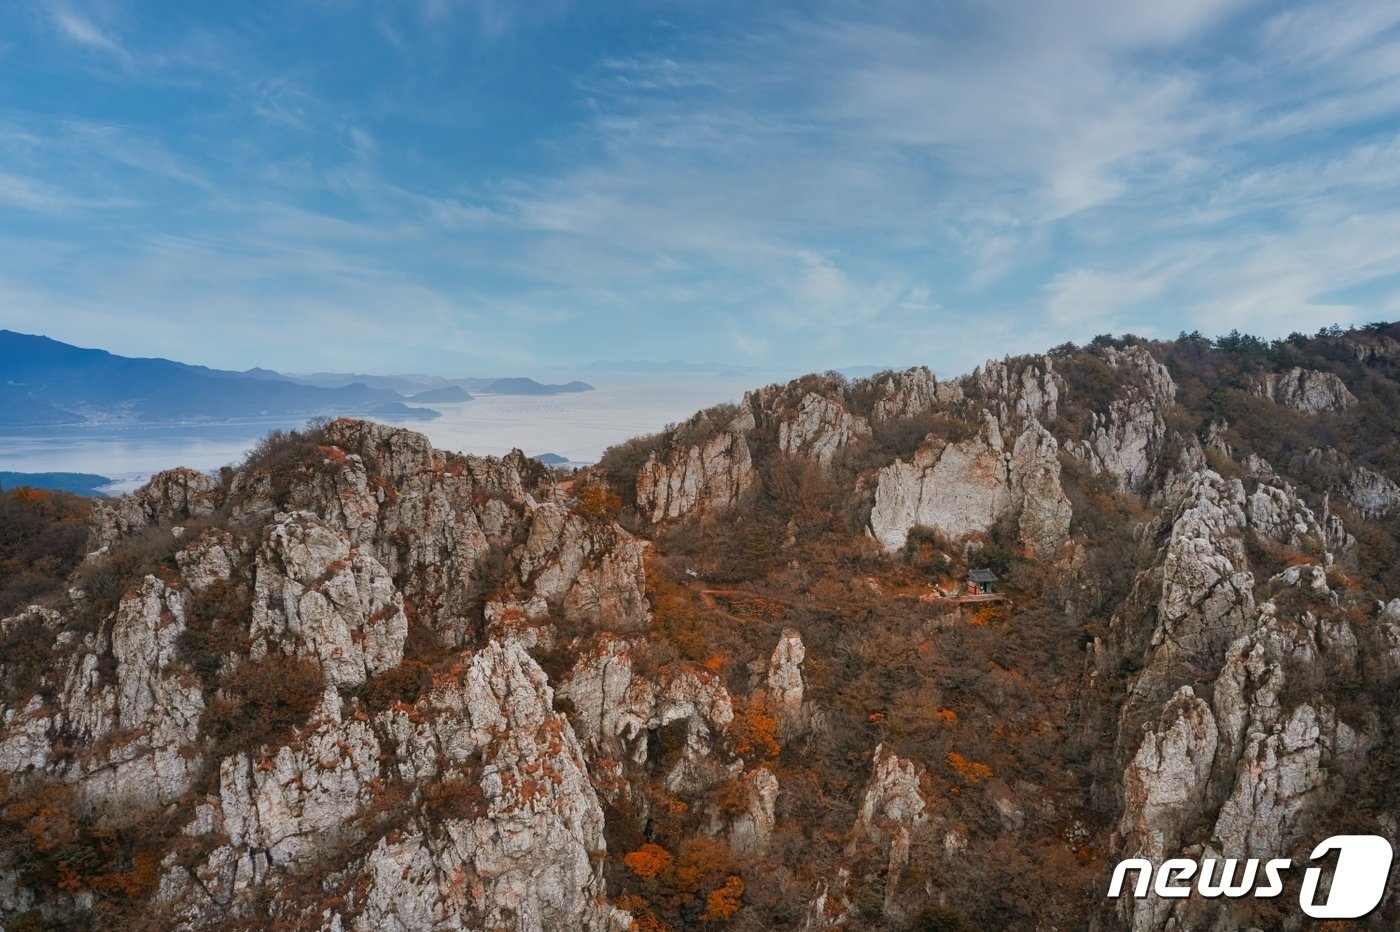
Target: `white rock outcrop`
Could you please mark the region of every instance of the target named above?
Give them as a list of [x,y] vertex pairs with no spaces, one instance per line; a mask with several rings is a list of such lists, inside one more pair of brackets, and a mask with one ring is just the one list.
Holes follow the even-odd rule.
[[1373,519],[1388,515],[1400,508],[1400,486],[1389,478],[1365,467],[1356,467],[1344,480],[1339,494],[1363,517]]
[[684,425],[704,438],[697,442],[652,454],[638,472],[636,482],[637,506],[655,522],[678,518],[693,512],[714,512],[734,505],[757,479],[750,454],[747,435],[755,426],[752,410],[745,403],[726,425],[711,425],[703,414]]
[[581,724],[583,739],[592,759],[612,759],[637,769],[648,763],[650,738],[669,726],[680,725],[675,760],[663,779],[671,791],[695,793],[734,775],[715,753],[717,739],[726,732],[735,715],[731,696],[716,676],[690,664],[670,664],[650,678],[634,674],[631,642],[616,638],[601,638],[591,651],[580,657],[559,688],[560,695],[570,701]]
[[592,623],[620,632],[642,630],[651,620],[645,596],[644,544],[616,525],[590,522],[559,505],[544,503],[531,512],[529,535],[517,552],[520,581],[571,621]]
[[836,401],[815,392],[807,392],[791,415],[780,422],[778,437],[779,450],[790,456],[805,456],[815,459],[823,467],[830,466],[832,459],[839,450],[853,442],[871,437],[871,429],[865,418],[852,414]]
[[[1145,734],[1123,777],[1124,811],[1118,827],[1124,857],[1143,857],[1157,864],[1177,854],[1186,823],[1201,809],[1217,748],[1217,725],[1209,705],[1197,697],[1189,686],[1183,686],[1163,709],[1157,725]],[[1120,916],[1131,929],[1144,931],[1159,929],[1172,909],[1172,902],[1153,896],[1139,901],[1125,896],[1116,903]]]
[[766,682],[769,696],[778,717],[780,734],[787,738],[799,733],[807,723],[803,706],[804,694],[804,684],[801,666],[807,654],[799,631],[785,628],[769,660]]
[[152,525],[176,523],[186,520],[207,517],[215,511],[219,480],[209,474],[186,468],[178,468],[154,474],[146,485],[130,494],[108,499],[98,499],[94,505],[92,520],[91,550],[110,545],[122,538]]
[[964,389],[990,401],[994,414],[1004,423],[1023,423],[1027,421],[1052,421],[1056,418],[1063,381],[1054,370],[1053,358],[1046,356],[990,360],[963,379]]
[[872,377],[875,402],[872,406],[872,419],[877,422],[915,417],[935,409],[943,409],[961,401],[964,397],[962,387],[958,381],[941,382],[925,367],[915,367],[899,372],[892,372]]
[[1095,411],[1085,439],[1066,446],[1067,451],[1086,461],[1092,470],[1112,476],[1122,488],[1135,491],[1145,490],[1168,433],[1163,415],[1175,400],[1176,386],[1167,370],[1141,345],[1124,350],[1108,349],[1105,356],[1106,363],[1123,381],[1123,389],[1111,400],[1106,415]]
[[553,711],[551,691],[541,670],[517,644],[493,642],[471,656],[458,675],[442,679],[419,702],[370,717],[344,707],[334,690],[328,690],[310,724],[296,739],[260,759],[241,752],[222,762],[218,797],[202,809],[188,831],[226,839],[204,862],[189,870],[171,862],[163,889],[185,903],[225,904],[255,888],[277,885],[283,877],[363,841],[386,805],[422,794],[437,811],[379,835],[370,850],[350,863],[329,927],[364,930],[504,927],[532,930],[625,928],[626,918],[604,904],[600,856],[605,849],[602,809],[588,778],[582,749],[563,715]]
[[1254,394],[1267,398],[1284,407],[1312,414],[1344,411],[1358,401],[1339,377],[1332,373],[1295,367],[1284,373],[1269,373],[1255,380],[1252,387]]
[[986,412],[981,431],[974,437],[951,443],[932,437],[908,463],[899,460],[879,470],[870,522],[871,533],[888,551],[904,547],[910,528],[926,526],[954,540],[976,533],[984,533],[1006,514],[1020,511],[1020,538],[1029,551],[1040,557],[1051,556],[1067,539],[1073,510],[1061,486],[1057,442],[1036,420],[1030,420],[1008,453],[1005,447],[998,418]]
[[731,849],[739,856],[760,854],[768,847],[776,821],[776,803],[780,788],[777,776],[767,767],[757,767],[744,776],[747,807],[733,819],[729,833]]
[[274,649],[316,658],[330,683],[336,686],[357,686],[370,677],[387,671],[401,663],[408,626],[401,597],[384,567],[370,555],[350,544],[310,513],[279,514],[276,524],[269,528],[257,556],[251,634],[255,639],[254,658]]
[[979,434],[966,440],[951,442],[933,438],[918,450],[910,462],[898,461],[880,470],[876,482],[875,500],[870,519],[872,535],[888,550],[897,550],[905,544],[909,530],[917,525],[933,528],[953,540],[988,529],[1013,504],[1000,422],[988,413]]

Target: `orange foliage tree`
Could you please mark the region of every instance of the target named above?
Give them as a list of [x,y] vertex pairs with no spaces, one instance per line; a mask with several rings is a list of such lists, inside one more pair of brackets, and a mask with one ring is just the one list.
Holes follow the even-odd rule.
[[740,875],[740,868],[726,843],[714,838],[701,836],[684,841],[674,856],[656,843],[647,843],[625,856],[622,861],[643,883],[638,893],[628,893],[618,899],[633,915],[661,925],[672,923],[684,928],[694,927],[697,922],[720,923],[729,921],[741,907],[745,885]]
[[672,855],[662,847],[653,843],[647,843],[636,850],[625,855],[623,859],[625,865],[639,877],[645,880],[650,880],[672,863],[674,859]]
[[601,484],[591,483],[580,488],[576,495],[576,504],[572,507],[575,513],[585,517],[611,521],[620,513],[622,505],[620,497]]
[[726,922],[733,917],[741,905],[741,900],[745,887],[741,878],[735,875],[729,875],[721,886],[708,893],[705,910],[700,919],[705,922]]
[[776,757],[782,751],[778,741],[778,718],[771,708],[771,702],[766,693],[757,692],[746,698],[734,697],[734,717],[729,727],[728,736],[735,753],[744,756],[756,755],[768,758]]
[[991,777],[993,772],[986,764],[968,760],[962,755],[956,752],[949,752],[946,759],[955,772],[965,781],[969,783],[976,783]]

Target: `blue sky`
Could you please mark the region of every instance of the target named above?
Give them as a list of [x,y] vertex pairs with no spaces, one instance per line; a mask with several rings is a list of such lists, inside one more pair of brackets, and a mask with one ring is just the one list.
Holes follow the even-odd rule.
[[481,374],[543,372],[597,359],[711,360],[769,370],[926,363],[942,373],[965,371],[985,358],[1113,332],[1248,331],[1268,335],[1400,316],[1400,11],[1396,2],[1247,3],[1236,0],[779,3],[337,0],[204,4],[72,0],[0,4],[0,325],[121,352],[232,367]]

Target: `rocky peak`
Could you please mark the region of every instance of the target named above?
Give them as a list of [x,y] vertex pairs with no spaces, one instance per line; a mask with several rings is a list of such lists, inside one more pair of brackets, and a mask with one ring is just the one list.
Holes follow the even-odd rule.
[[756,427],[753,413],[746,400],[727,422],[716,424],[704,411],[683,425],[665,449],[653,452],[642,466],[636,478],[637,506],[655,523],[676,518],[695,512],[712,513],[734,505],[756,480],[747,434]]
[[[612,464],[563,484],[518,453],[498,459],[439,452],[415,433],[345,420],[263,445],[250,465],[218,480],[175,471],[129,499],[100,504],[93,534],[103,547],[35,605],[0,621],[1,922],[198,928],[258,924],[337,929],[722,927],[922,926],[1170,929],[1251,927],[1272,919],[1271,903],[1091,899],[1118,858],[1297,857],[1325,831],[1395,832],[1387,755],[1398,725],[1388,696],[1400,682],[1400,605],[1386,561],[1391,501],[1393,452],[1372,399],[1392,365],[1376,357],[1354,390],[1367,401],[1327,418],[1261,418],[1259,402],[1199,392],[1227,350],[1187,342],[1003,360],[949,383],[920,368],[857,382],[820,375],[761,390],[628,447]],[[928,591],[929,577],[958,566],[955,548],[900,548],[919,523],[968,542],[984,537],[1012,563],[997,612],[960,610]],[[597,484],[634,479],[641,509],[620,514]],[[774,555],[762,568],[707,558],[715,546]],[[1354,538],[1327,503],[1346,498]],[[1183,375],[1182,399],[1154,353]]]
[[1175,400],[1176,386],[1167,369],[1142,345],[1122,350],[1110,347],[1105,350],[1104,361],[1121,380],[1122,386],[1109,403],[1107,414],[1094,412],[1091,423],[1081,440],[1066,445],[1066,450],[1085,461],[1093,471],[1112,476],[1123,489],[1145,492],[1168,433],[1164,415]]
[[948,408],[963,400],[962,385],[957,381],[940,382],[926,367],[915,367],[899,372],[887,372],[872,377],[871,384],[874,395],[871,418],[876,422],[915,417],[931,410]]
[[872,430],[865,418],[852,414],[837,402],[815,392],[809,392],[804,396],[790,416],[779,423],[779,448],[789,456],[805,456],[815,459],[824,467],[829,466],[835,453],[843,447],[857,440],[869,438]]
[[177,468],[155,474],[147,483],[135,492],[112,499],[99,499],[94,505],[90,549],[96,549],[113,544],[121,538],[153,525],[178,523],[211,515],[216,507],[220,481],[211,475],[187,468]]
[[991,359],[962,380],[964,390],[986,400],[1002,422],[1053,421],[1057,415],[1057,407],[1064,381],[1055,373],[1053,361],[1049,356]]

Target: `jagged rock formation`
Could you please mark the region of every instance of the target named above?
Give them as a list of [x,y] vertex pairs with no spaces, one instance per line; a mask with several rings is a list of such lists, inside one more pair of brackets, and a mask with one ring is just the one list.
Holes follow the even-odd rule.
[[889,550],[903,546],[909,529],[917,525],[928,526],[953,539],[988,529],[1012,504],[1007,458],[999,422],[989,413],[978,436],[954,444],[937,441],[920,449],[911,463],[896,462],[882,470],[877,480],[875,502],[871,517],[871,533]]
[[932,410],[950,408],[964,399],[963,387],[957,382],[940,382],[926,367],[914,367],[899,373],[889,373],[873,377],[875,400],[872,406],[872,419],[878,422],[912,418]]
[[891,863],[907,861],[908,830],[923,819],[926,805],[920,793],[917,769],[913,762],[900,758],[882,746],[875,750],[872,776],[863,798],[856,823],[856,830],[890,851]]
[[[872,774],[864,792],[852,831],[852,848],[861,841],[871,843],[883,860],[883,910],[887,915],[901,916],[897,894],[902,873],[908,867],[913,834],[927,822],[927,805],[921,793],[919,768],[911,761],[899,757],[882,745],[876,748],[872,762]],[[832,881],[822,887],[809,908],[807,928],[826,928],[848,923],[855,918],[849,887],[852,875],[844,867]]]
[[[563,716],[553,712],[545,676],[518,646],[493,644],[473,656],[459,678],[439,684],[417,704],[372,715],[348,707],[329,689],[298,742],[261,759],[241,752],[220,763],[218,795],[198,808],[189,832],[228,839],[191,870],[168,864],[167,890],[182,906],[197,905],[209,911],[333,856],[374,842],[367,854],[354,857],[334,880],[345,886],[344,905],[333,910],[327,922],[357,929],[418,929],[460,924],[535,929],[609,927],[612,912],[596,902],[602,880],[592,855],[603,848],[601,809],[589,784],[580,748]],[[458,794],[437,820],[406,819],[402,828],[374,825],[373,813],[381,810],[390,824],[399,821],[383,802],[406,793]]]
[[1159,362],[1143,347],[1138,346],[1122,351],[1110,349],[1103,361],[1125,385],[1125,390],[1112,398],[1106,414],[1095,411],[1085,437],[1066,446],[1067,451],[1085,461],[1093,471],[1111,476],[1124,488],[1143,492],[1167,435],[1164,413],[1175,399],[1176,386],[1165,366]]
[[191,469],[176,468],[159,474],[133,494],[99,502],[93,516],[94,527],[93,536],[94,550],[152,525],[177,523],[183,520],[207,517],[214,511],[218,482],[214,477]]
[[1063,381],[1055,372],[1053,361],[1050,357],[1038,357],[1027,360],[991,360],[971,374],[964,382],[964,390],[989,401],[995,406],[993,412],[1001,422],[1052,421],[1056,418]]
[[824,466],[829,466],[833,457],[842,447],[870,436],[871,430],[865,419],[851,414],[835,401],[811,391],[803,397],[791,419],[785,419],[779,425],[778,443],[781,450],[791,456],[808,456],[815,459]]
[[[1118,829],[1125,857],[1145,858],[1156,864],[1174,855],[1180,846],[1183,827],[1187,819],[1202,805],[1216,752],[1217,726],[1209,705],[1196,697],[1190,686],[1183,686],[1162,710],[1157,727],[1145,733],[1138,750],[1123,775],[1124,812]],[[1160,928],[1171,907],[1170,901],[1155,898],[1140,902],[1126,898],[1118,903],[1119,912],[1132,930]]]
[[1356,403],[1356,398],[1337,375],[1295,367],[1282,374],[1269,373],[1259,378],[1253,385],[1254,394],[1268,398],[1282,406],[1312,414],[1342,411]]
[[789,736],[799,733],[807,723],[803,706],[804,688],[801,665],[806,655],[800,632],[792,629],[785,629],[769,661],[766,682],[782,733]]
[[1049,556],[1067,539],[1072,509],[1060,485],[1060,466],[1056,441],[1036,420],[1030,420],[1008,454],[998,420],[988,413],[978,436],[956,443],[934,441],[921,448],[910,463],[899,461],[881,470],[876,481],[875,501],[871,516],[871,532],[888,550],[902,548],[911,527],[927,526],[953,540],[987,531],[1007,513],[1020,512],[1020,538],[1028,550],[1039,556]]
[[1340,490],[1341,496],[1363,517],[1376,518],[1391,514],[1400,508],[1400,484],[1366,467],[1357,467],[1347,476]]
[[[134,495],[94,506],[88,556],[59,588],[0,621],[0,923],[9,926],[386,928],[1079,928],[1155,930],[1302,927],[1277,901],[1103,897],[1119,858],[1304,858],[1325,835],[1400,831],[1392,779],[1400,720],[1389,696],[1400,684],[1400,575],[1392,570],[1400,456],[1378,400],[1400,389],[1400,355],[1375,331],[1314,356],[1295,344],[1245,369],[1207,345],[1100,341],[1090,350],[991,361],[965,378],[940,380],[920,367],[853,382],[829,374],[764,388],[630,447],[626,457],[562,484],[519,453],[498,459],[443,453],[413,432],[343,420],[264,444],[248,464],[217,477],[171,470]],[[997,562],[1002,603],[949,598],[970,567]],[[1400,903],[1388,895],[1374,923],[1400,922]]]
[[[1183,487],[1160,567],[1140,575],[1137,586],[1161,595],[1152,612],[1157,620],[1150,643],[1133,642],[1124,632],[1142,627],[1128,615],[1113,620],[1121,639],[1100,653],[1100,676],[1107,676],[1109,659],[1145,649],[1145,661],[1119,714],[1119,756],[1129,761],[1121,781],[1122,814],[1114,850],[1124,857],[1146,857],[1155,863],[1205,850],[1211,857],[1266,858],[1304,842],[1318,812],[1331,772],[1337,782],[1355,776],[1373,739],[1374,720],[1361,729],[1338,718],[1333,703],[1321,698],[1301,699],[1326,676],[1357,675],[1357,637],[1349,619],[1334,614],[1337,598],[1328,585],[1326,566],[1335,560],[1329,546],[1343,550],[1355,544],[1331,515],[1317,516],[1287,483],[1259,485],[1249,494],[1240,479],[1228,482],[1209,470],[1200,470]],[[1255,605],[1258,582],[1250,569],[1245,542],[1262,538],[1287,547],[1313,550],[1319,563],[1288,568],[1267,581],[1273,591],[1301,590],[1318,609],[1283,612],[1272,598]],[[1121,922],[1134,929],[1193,927],[1211,914],[1201,905],[1153,897],[1141,901],[1121,900],[1116,907]],[[1215,672],[1213,693],[1203,698],[1185,681],[1202,668]]]
[[611,637],[600,639],[592,650],[583,653],[560,688],[560,695],[570,701],[583,731],[585,744],[593,758],[644,766],[650,753],[649,738],[660,729],[679,725],[681,752],[663,778],[668,787],[705,787],[731,774],[731,769],[714,752],[714,740],[726,730],[734,715],[730,694],[709,672],[685,666],[670,666],[652,678],[635,675],[633,661],[634,643]]
[[356,549],[310,514],[277,514],[256,557],[253,611],[249,634],[255,642],[250,656],[255,660],[272,649],[314,657],[333,687],[354,687],[399,665],[408,628],[400,593],[395,592],[390,576],[378,561]]
[[[397,679],[415,622],[450,651],[469,628],[450,612],[471,598],[472,565],[493,548],[505,553],[510,571],[495,580],[568,623],[626,628],[646,621],[641,544],[617,526],[570,514],[558,503],[545,475],[516,454],[501,461],[453,457],[430,449],[420,435],[367,424],[335,422],[304,461],[275,472],[242,471],[227,485],[184,469],[161,475],[136,495],[96,509],[94,566],[134,545],[168,553],[102,616],[92,593],[75,590],[64,610],[38,609],[4,623],[53,645],[54,665],[40,672],[30,693],[6,699],[0,748],[4,779],[67,785],[96,824],[124,825],[162,810],[185,842],[146,869],[159,882],[148,909],[168,923],[204,927],[262,908],[330,927],[367,929],[489,926],[534,929],[623,927],[627,920],[602,901],[603,816],[580,745],[536,662],[513,639],[488,638],[436,673],[420,698],[383,703],[383,690],[411,697]],[[192,537],[173,523],[210,519],[219,508],[237,519]],[[447,578],[466,591],[417,600]],[[426,547],[450,559],[414,560]],[[308,889],[299,878],[322,872]]]
[[[18,621],[37,620],[46,634],[66,649],[59,652],[62,662],[45,671],[32,698],[5,709],[5,729],[0,742],[0,758],[9,773],[48,772],[70,783],[84,804],[98,811],[146,808],[171,804],[191,787],[198,765],[198,741],[204,704],[202,695],[175,664],[176,644],[184,629],[186,594],[148,576],[137,591],[123,599],[105,628],[76,641],[66,632],[62,613],[47,611],[32,612]],[[89,748],[81,756],[65,753],[62,735]],[[42,701],[46,691],[56,696],[57,702]]]
[[653,453],[636,477],[636,500],[653,522],[674,519],[695,511],[712,512],[735,505],[755,480],[747,437],[755,425],[751,410],[744,404],[737,414],[724,425],[711,425],[704,413],[685,425],[688,430],[699,433],[720,427],[695,444],[680,443],[666,453]]
[[642,568],[644,543],[611,524],[600,527],[558,505],[544,503],[532,512],[527,539],[517,552],[520,582],[548,604],[558,606],[565,619],[575,623],[592,621],[614,631],[632,631],[646,626],[650,615],[643,595],[645,584]]
[[745,809],[737,815],[730,830],[730,844],[735,853],[741,855],[761,854],[767,847],[771,839],[776,821],[776,803],[780,788],[779,780],[769,767],[757,767],[744,776],[744,784],[746,803]]

